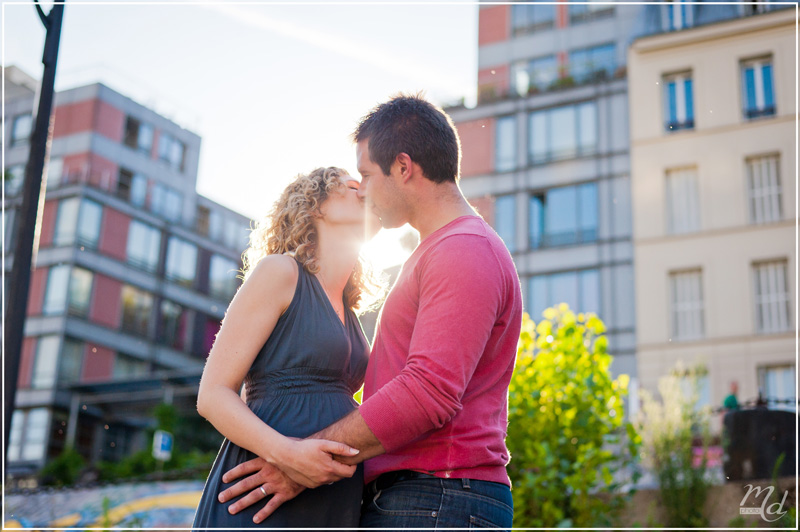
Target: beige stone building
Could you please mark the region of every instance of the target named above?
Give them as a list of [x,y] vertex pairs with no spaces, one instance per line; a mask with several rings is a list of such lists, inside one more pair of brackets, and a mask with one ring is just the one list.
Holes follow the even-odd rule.
[[654,390],[659,377],[670,372],[679,359],[689,366],[701,364],[709,371],[703,381],[701,401],[718,407],[729,392],[731,381],[737,381],[739,402],[756,399],[760,389],[775,407],[796,408],[796,321],[797,317],[796,254],[796,77],[795,9],[786,9],[643,37],[633,42],[628,55],[635,288],[637,316],[636,358],[641,387]]

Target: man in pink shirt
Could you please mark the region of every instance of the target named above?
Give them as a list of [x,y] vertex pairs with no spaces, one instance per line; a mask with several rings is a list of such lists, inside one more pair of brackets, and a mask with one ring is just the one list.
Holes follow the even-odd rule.
[[[506,467],[509,457],[505,444],[508,388],[514,365],[522,313],[521,290],[513,262],[503,242],[466,201],[458,186],[460,154],[458,135],[448,115],[419,96],[398,96],[372,110],[361,122],[354,133],[361,182],[360,193],[388,229],[408,223],[420,232],[421,243],[407,260],[384,305],[378,324],[365,380],[364,399],[361,407],[313,437],[343,442],[361,451],[355,458],[336,458],[351,464],[366,460],[361,526],[387,528],[486,527],[511,528],[514,513]],[[220,500],[228,500],[266,481],[271,472],[262,464],[243,464],[230,472],[228,479],[259,471],[223,493]],[[266,514],[295,495],[293,486],[272,479],[269,483],[275,495],[262,512]],[[239,501],[243,507],[259,500],[258,494],[248,501]]]

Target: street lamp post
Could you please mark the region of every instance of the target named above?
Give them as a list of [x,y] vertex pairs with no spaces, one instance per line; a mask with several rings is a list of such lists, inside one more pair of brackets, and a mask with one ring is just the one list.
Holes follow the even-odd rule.
[[39,214],[43,183],[43,170],[48,150],[55,77],[65,0],[58,0],[46,16],[37,0],[33,0],[38,14],[47,31],[42,61],[44,66],[35,126],[31,137],[29,155],[24,178],[17,239],[13,257],[13,264],[9,282],[9,294],[4,326],[5,343],[2,355],[5,373],[4,377],[4,456],[7,463],[11,421],[14,411],[28,297],[37,218]]

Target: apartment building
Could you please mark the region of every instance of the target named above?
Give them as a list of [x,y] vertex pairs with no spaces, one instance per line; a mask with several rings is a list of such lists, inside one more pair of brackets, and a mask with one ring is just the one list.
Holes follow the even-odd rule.
[[[143,430],[152,425],[151,407],[168,401],[192,414],[203,365],[228,304],[239,285],[240,256],[247,244],[249,219],[195,192],[201,140],[196,134],[102,84],[98,83],[57,93],[54,104],[55,121],[34,269],[32,274],[17,393],[8,454],[10,475],[32,474],[71,442],[89,460],[114,460],[148,445]],[[15,224],[33,119],[37,81],[14,67],[5,68],[4,246],[6,282],[13,263]]]
[[641,386],[655,390],[658,377],[671,371],[677,362],[702,368],[701,403],[719,407],[734,381],[738,383],[740,402],[757,398],[760,391],[773,408],[796,409],[796,226],[797,222],[796,199],[796,12],[794,6],[677,4],[672,6],[647,6],[646,19],[655,33],[634,41],[628,55],[634,255],[637,317],[637,365]]

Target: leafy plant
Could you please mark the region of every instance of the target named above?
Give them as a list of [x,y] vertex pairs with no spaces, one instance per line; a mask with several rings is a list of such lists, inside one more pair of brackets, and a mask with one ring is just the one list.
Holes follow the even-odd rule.
[[[642,408],[640,415],[640,431],[643,441],[643,462],[652,469],[658,479],[662,503],[665,511],[668,527],[686,528],[708,526],[708,520],[703,511],[711,483],[707,476],[706,450],[710,439],[708,408],[697,409],[698,378],[704,374],[704,368],[685,370],[680,363],[672,373],[659,379],[658,389],[662,401],[657,400],[646,390],[641,390]],[[698,461],[694,455],[694,444],[698,439],[704,451]]]
[[84,458],[73,447],[68,447],[57,457],[46,465],[41,472],[42,483],[46,485],[65,486],[74,484],[77,480],[85,464]]
[[609,526],[616,512],[624,505],[625,497],[621,496],[622,478],[638,455],[639,438],[631,423],[624,421],[623,398],[627,393],[628,375],[621,375],[612,380],[609,369],[612,358],[607,352],[604,323],[594,314],[575,314],[563,304],[543,311],[544,319],[536,325],[525,315],[518,349],[517,362],[509,390],[509,424],[507,442],[512,457],[508,468],[514,497],[516,527],[580,527]]

